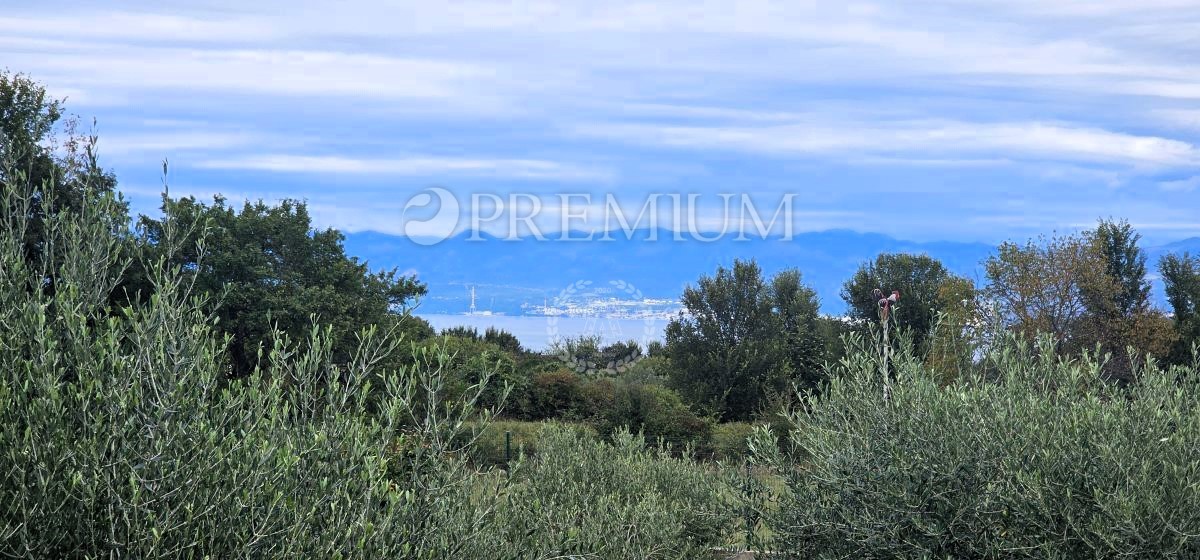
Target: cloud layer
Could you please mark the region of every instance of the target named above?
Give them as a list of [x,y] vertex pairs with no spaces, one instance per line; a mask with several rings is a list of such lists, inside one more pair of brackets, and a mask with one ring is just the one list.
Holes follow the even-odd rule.
[[801,192],[804,212],[822,216],[858,216],[861,200],[887,195],[906,202],[878,223],[821,221],[819,225],[874,229],[914,238],[946,236],[993,240],[1047,227],[1067,228],[1103,216],[1124,216],[1165,236],[1200,235],[1187,213],[1200,202],[1200,46],[1200,5],[1189,1],[942,1],[909,3],[667,1],[652,3],[537,1],[516,5],[485,2],[342,2],[336,9],[309,0],[245,2],[206,0],[169,12],[158,3],[117,0],[100,9],[89,3],[55,0],[10,8],[0,18],[0,54],[9,67],[40,78],[76,112],[99,117],[103,153],[122,176],[144,185],[165,156],[198,191],[228,184],[249,196],[310,198],[337,227],[387,229],[406,196],[434,183],[464,195],[474,192],[616,191],[629,200],[653,192]]

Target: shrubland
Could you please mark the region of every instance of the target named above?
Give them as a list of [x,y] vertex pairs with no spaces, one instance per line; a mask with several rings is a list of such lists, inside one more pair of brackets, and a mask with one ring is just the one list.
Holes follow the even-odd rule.
[[890,399],[883,396],[879,351],[859,337],[852,339],[852,351],[834,371],[827,389],[790,417],[794,425],[781,449],[772,435],[761,429],[751,440],[756,459],[787,479],[778,507],[766,512],[774,537],[772,548],[798,558],[952,557],[957,558],[1101,558],[1193,557],[1200,553],[1200,494],[1195,486],[1200,478],[1200,415],[1200,372],[1195,364],[1163,368],[1152,359],[1135,360],[1129,367],[1137,382],[1125,386],[1106,377],[1107,356],[1086,353],[1077,357],[1061,356],[1053,339],[1044,335],[1033,343],[1008,333],[983,356],[973,373],[946,385],[939,374],[910,352],[896,354]]

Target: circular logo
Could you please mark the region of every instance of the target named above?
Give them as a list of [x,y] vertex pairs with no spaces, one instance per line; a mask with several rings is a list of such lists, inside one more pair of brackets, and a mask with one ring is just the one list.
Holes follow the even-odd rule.
[[[648,345],[659,338],[662,329],[656,324],[663,320],[665,311],[658,308],[665,303],[646,298],[635,286],[622,280],[613,280],[601,285],[589,280],[579,280],[567,286],[552,300],[547,303],[543,312],[547,317],[547,333],[551,348],[557,358],[577,373],[589,375],[615,375],[627,371],[632,365],[645,358]],[[581,348],[588,339],[595,343],[592,348]],[[562,336],[563,331],[577,333],[573,336]],[[624,345],[628,342],[637,343],[632,345]],[[610,344],[601,348],[603,342]]]
[[460,215],[460,208],[457,198],[449,191],[441,187],[430,187],[416,194],[407,201],[402,212],[403,232],[413,242],[420,245],[433,245],[450,237],[457,228]]

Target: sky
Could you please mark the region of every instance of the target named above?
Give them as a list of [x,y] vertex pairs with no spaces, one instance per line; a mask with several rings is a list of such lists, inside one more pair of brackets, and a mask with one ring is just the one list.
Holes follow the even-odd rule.
[[168,160],[171,195],[275,200],[287,197],[307,200],[318,226],[402,234],[405,208],[414,195],[437,185],[459,197],[529,193],[549,200],[542,212],[553,217],[555,195],[613,196],[634,209],[655,192],[696,195],[709,224],[721,223],[720,193],[749,194],[766,204],[794,194],[790,220],[799,231],[846,228],[917,240],[997,241],[1088,227],[1101,217],[1127,218],[1153,244],[1200,234],[1200,2],[1176,0],[839,2],[525,2],[513,3],[199,0],[187,3],[0,0],[0,66],[32,75],[89,124],[95,117],[101,161],[114,170],[135,212],[153,212],[159,204],[162,160]]

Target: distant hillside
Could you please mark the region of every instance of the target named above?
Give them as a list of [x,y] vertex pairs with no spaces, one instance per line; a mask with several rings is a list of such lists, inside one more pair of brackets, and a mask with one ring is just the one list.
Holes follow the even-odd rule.
[[659,231],[657,240],[650,241],[652,230],[641,230],[628,239],[586,242],[487,239],[471,241],[466,233],[432,246],[419,246],[402,237],[372,232],[351,233],[346,236],[347,253],[363,258],[375,269],[395,267],[418,274],[430,287],[430,296],[422,303],[423,312],[454,313],[465,311],[469,303],[468,285],[477,285],[478,307],[511,314],[519,313],[522,303],[538,305],[580,279],[602,285],[617,279],[630,283],[648,297],[677,298],[687,284],[738,258],[754,258],[769,272],[788,267],[800,268],[806,281],[819,291],[824,311],[837,314],[845,308],[838,292],[843,281],[861,264],[881,252],[927,253],[943,261],[951,270],[980,282],[983,276],[979,263],[991,253],[994,247],[979,243],[934,242],[924,243],[905,241],[880,234],[838,230],[798,234],[792,240],[772,239],[737,240],[730,238],[708,243],[694,240],[674,241],[669,231]]
[[[859,265],[882,252],[926,253],[944,262],[951,270],[982,284],[985,277],[980,263],[992,253],[995,247],[981,243],[904,241],[876,233],[835,230],[798,234],[788,242],[777,238],[736,241],[732,237],[709,243],[692,240],[674,241],[669,231],[659,231],[656,241],[650,241],[652,230],[639,230],[630,239],[584,242],[522,240],[505,241],[489,237],[471,242],[466,233],[432,246],[420,246],[403,237],[373,232],[347,233],[346,251],[365,260],[376,270],[395,267],[418,274],[431,288],[420,309],[427,313],[458,313],[468,310],[470,285],[477,286],[478,308],[519,315],[522,304],[539,305],[579,280],[589,280],[600,286],[617,279],[630,283],[648,297],[677,298],[685,285],[695,282],[702,274],[711,274],[719,263],[727,265],[735,258],[755,258],[769,273],[789,266],[802,270],[805,281],[817,288],[825,313],[841,313],[845,308],[839,294],[840,287]],[[1155,300],[1165,306],[1157,271],[1157,260],[1166,253],[1187,251],[1200,255],[1200,237],[1146,248],[1150,263],[1148,272],[1155,281]]]
[[1193,237],[1163,245],[1146,248],[1149,261],[1157,266],[1158,259],[1162,256],[1169,253],[1189,253],[1193,255],[1200,255],[1200,237]]

